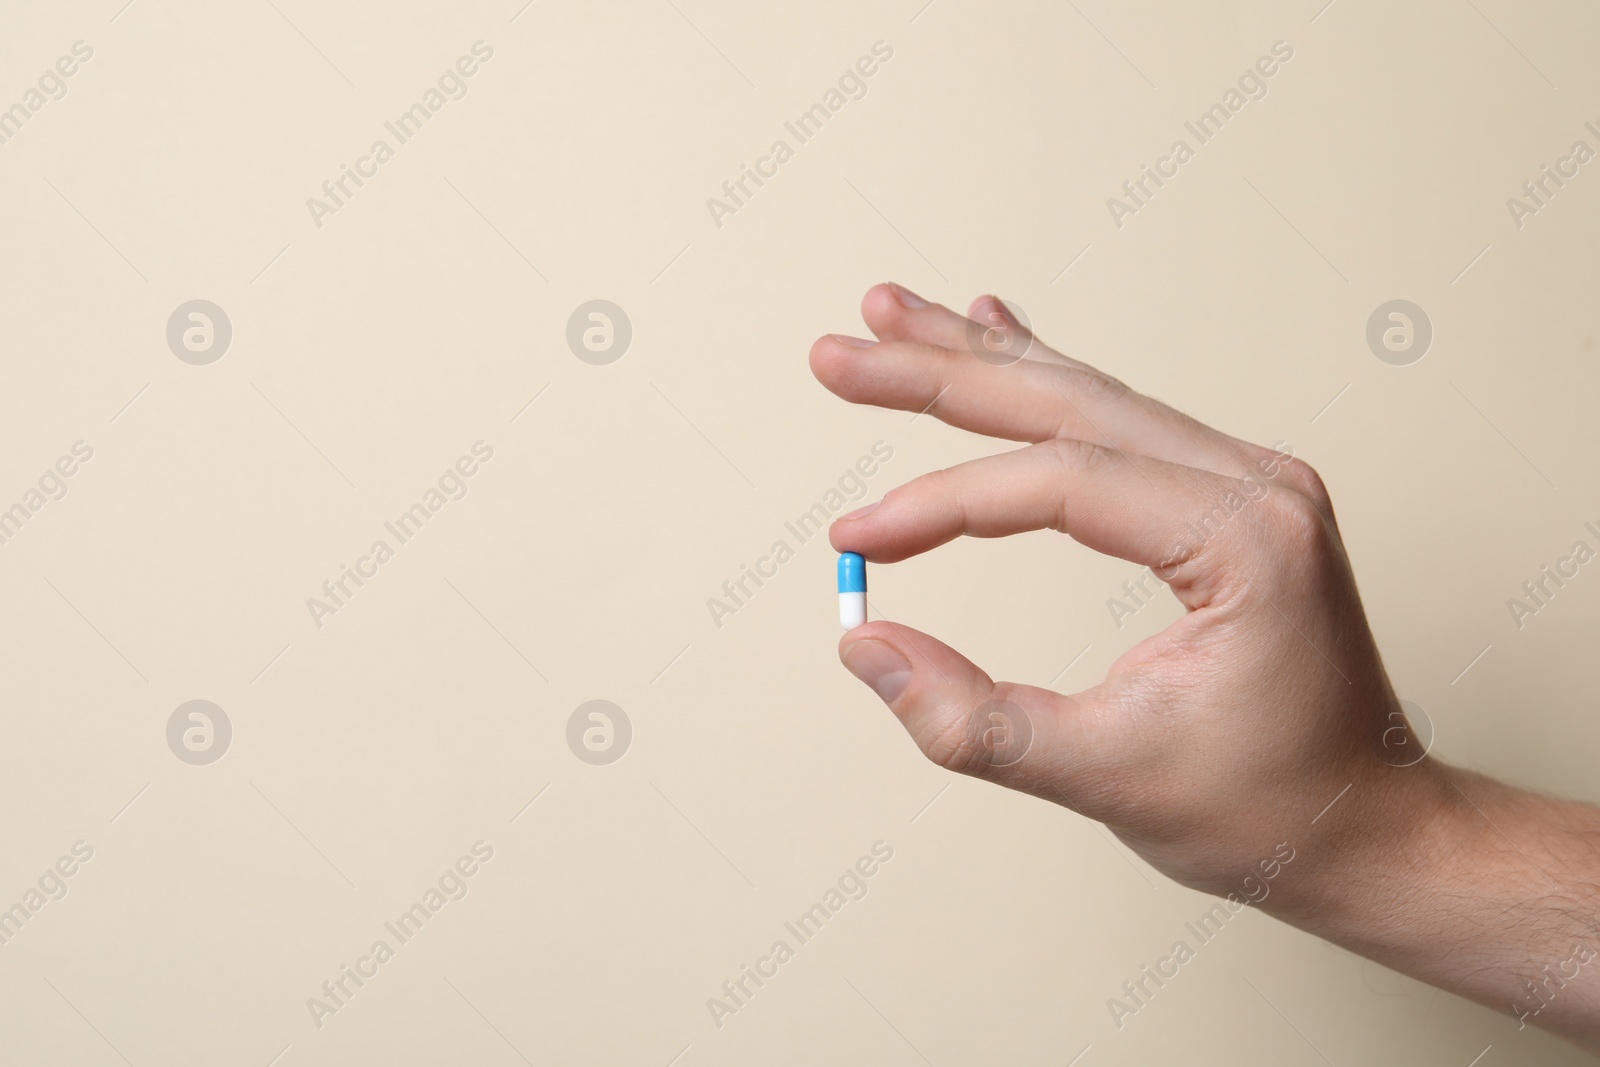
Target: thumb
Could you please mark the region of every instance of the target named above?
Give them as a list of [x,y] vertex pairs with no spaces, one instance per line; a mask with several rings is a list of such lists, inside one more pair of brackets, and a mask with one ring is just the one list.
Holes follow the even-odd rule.
[[972,662],[934,637],[900,624],[879,620],[852,629],[840,642],[840,658],[847,669],[873,689],[901,721],[916,744],[931,761],[947,769],[996,782],[1059,802],[1088,750],[1076,737],[1082,722],[1079,700],[1036,687],[995,681]]

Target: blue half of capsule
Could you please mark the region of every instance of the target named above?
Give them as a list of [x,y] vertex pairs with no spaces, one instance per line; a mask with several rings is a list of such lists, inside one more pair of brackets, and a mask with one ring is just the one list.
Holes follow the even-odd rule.
[[839,615],[841,625],[847,632],[867,622],[867,601],[864,557],[856,553],[842,553],[839,558],[837,571],[838,582]]
[[839,593],[857,593],[866,592],[865,562],[862,554],[847,552],[839,556],[837,567],[837,584]]

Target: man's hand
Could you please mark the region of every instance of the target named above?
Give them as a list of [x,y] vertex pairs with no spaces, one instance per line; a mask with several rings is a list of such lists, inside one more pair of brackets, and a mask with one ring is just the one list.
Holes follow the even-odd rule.
[[[1412,974],[1505,1010],[1525,1007],[1528,1021],[1594,1040],[1600,1029],[1600,957],[1573,972],[1575,945],[1600,947],[1595,933],[1600,825],[1593,808],[1532,797],[1411,754],[1417,750],[1367,624],[1327,492],[1315,472],[1300,459],[1224,435],[1035,340],[993,296],[978,299],[966,317],[888,284],[867,292],[862,313],[877,342],[826,335],[811,348],[811,367],[822,384],[848,401],[934,415],[949,424],[1026,446],[920,477],[832,525],[833,546],[881,564],[904,560],[960,536],[997,537],[1036,529],[1058,529],[1089,548],[1147,566],[1188,610],[1172,626],[1126,651],[1099,685],[1071,695],[992,679],[964,656],[928,635],[890,621],[870,622],[842,638],[840,659],[890,706],[923,752],[937,764],[1059,802],[1105,824],[1156,868],[1194,889],[1235,895],[1284,842],[1296,852],[1262,909]],[[1567,975],[1558,991],[1531,996],[1547,965]],[[1015,363],[992,357],[992,349],[1026,355]]]

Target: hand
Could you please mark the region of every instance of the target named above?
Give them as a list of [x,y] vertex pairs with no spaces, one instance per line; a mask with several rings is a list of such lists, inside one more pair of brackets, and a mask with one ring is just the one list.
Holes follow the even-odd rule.
[[[885,701],[934,763],[1055,801],[1104,823],[1153,866],[1189,886],[1249,903],[1398,969],[1600,1048],[1600,809],[1539,796],[1421,758],[1369,631],[1327,492],[1315,471],[1297,458],[1224,435],[1035,340],[993,296],[978,299],[966,318],[892,285],[879,285],[863,300],[863,315],[878,342],[825,336],[811,348],[811,368],[825,386],[848,401],[931,414],[954,426],[1028,444],[1022,448],[921,476],[833,524],[831,543],[881,565],[904,560],[962,535],[996,537],[1048,527],[1089,548],[1147,566],[1187,610],[1183,618],[1122,654],[1099,685],[1071,695],[994,679],[936,638],[891,621],[868,622],[844,635],[840,659]],[[1023,359],[1005,366],[970,347],[984,332]]]
[[[849,401],[930,414],[963,429],[1029,443],[1026,447],[926,475],[890,492],[878,506],[833,524],[833,546],[887,564],[927,551],[961,535],[993,537],[1046,528],[1064,532],[1085,546],[1149,567],[1187,609],[1187,615],[1118,658],[1103,683],[1072,696],[993,679],[937,639],[893,622],[873,622],[849,632],[840,644],[843,663],[889,704],[930,760],[1056,801],[1103,822],[1154,866],[1185,884],[1216,893],[1236,892],[1280,843],[1327,857],[1347,819],[1312,821],[1337,795],[1352,808],[1383,803],[1397,775],[1426,776],[1426,766],[1398,770],[1384,759],[1402,715],[1367,626],[1327,494],[1318,476],[1301,460],[1226,436],[1028,337],[999,301],[985,296],[972,305],[971,319],[1014,334],[1027,357],[1007,366],[974,355],[969,319],[885,284],[867,293],[862,313],[879,342],[862,348],[825,336],[812,348],[811,367],[825,386]],[[1007,729],[1024,736],[1031,727],[1032,743],[1021,757],[992,747]]]

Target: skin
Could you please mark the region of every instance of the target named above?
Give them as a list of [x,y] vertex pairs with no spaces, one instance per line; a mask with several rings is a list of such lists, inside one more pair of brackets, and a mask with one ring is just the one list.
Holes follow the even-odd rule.
[[832,546],[881,564],[905,560],[961,536],[994,537],[1051,528],[1096,551],[1148,566],[1187,609],[1182,619],[1121,655],[1100,684],[1073,695],[997,680],[936,638],[891,621],[869,621],[841,639],[840,660],[890,707],[926,756],[941,766],[1039,796],[1102,822],[1151,865],[1189,888],[1244,900],[1286,842],[1295,858],[1277,869],[1261,910],[1388,966],[1600,1050],[1600,808],[1529,793],[1419,754],[1367,623],[1327,490],[1304,461],[1220,433],[1037,341],[991,295],[975,300],[966,317],[888,283],[866,293],[861,312],[876,341],[827,334],[813,345],[809,361],[818,381],[846,401],[930,414],[953,426],[1026,444],[1019,449],[923,475],[832,525]]

